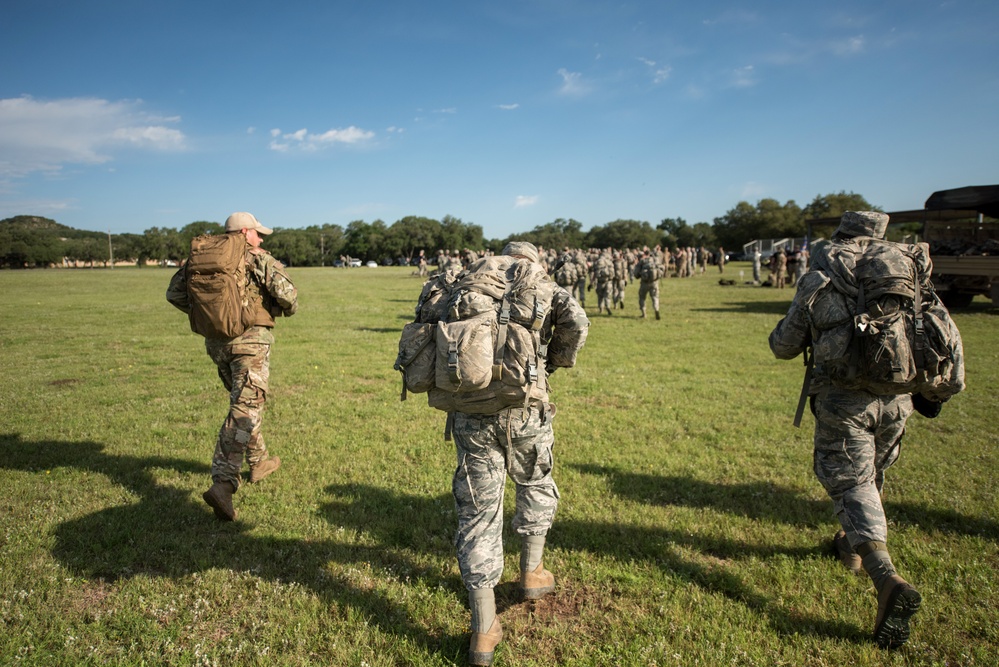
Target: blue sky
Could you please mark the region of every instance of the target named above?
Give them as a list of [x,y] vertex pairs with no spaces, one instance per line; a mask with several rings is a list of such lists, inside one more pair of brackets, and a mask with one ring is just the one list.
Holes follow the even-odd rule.
[[999,1],[720,2],[511,0],[323,2],[189,2],[5,0],[0,33],[0,216],[39,214],[80,229],[137,233],[154,226],[178,228],[197,219],[221,221],[233,210],[248,210],[269,226],[288,227],[450,215],[482,226],[487,238],[499,238],[562,218],[575,218],[587,229],[621,218],[657,222],[668,217],[710,222],[743,200],[754,204],[765,196],[804,205],[820,194],[852,190],[887,210],[919,208],[935,189],[999,183]]

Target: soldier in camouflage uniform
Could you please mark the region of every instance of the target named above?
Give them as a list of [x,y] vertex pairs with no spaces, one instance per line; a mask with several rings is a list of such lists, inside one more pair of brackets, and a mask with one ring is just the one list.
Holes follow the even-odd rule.
[[[881,497],[885,472],[898,458],[907,420],[916,405],[922,414],[934,415],[940,404],[932,404],[919,394],[879,395],[867,391],[842,389],[833,385],[817,361],[809,390],[816,422],[814,438],[814,472],[832,500],[842,529],[833,537],[833,546],[844,565],[858,574],[865,571],[871,578],[878,592],[878,607],[873,638],[882,648],[894,648],[903,644],[909,637],[909,618],[918,610],[921,600],[919,593],[897,574],[887,549],[887,523]],[[787,313],[770,335],[769,344],[777,359],[791,359],[803,353],[814,341],[816,346],[822,344],[823,332],[812,327],[812,322],[821,321],[825,314],[813,312],[813,306],[822,307],[806,274]],[[831,243],[855,237],[884,238],[889,216],[878,212],[845,212]],[[927,293],[932,295],[932,286],[926,284]]]
[[608,315],[613,315],[612,302],[615,274],[614,260],[612,259],[611,250],[608,249],[601,253],[597,259],[593,264],[593,278],[596,284],[596,290],[598,302],[598,312],[602,312],[606,310]]
[[625,294],[629,278],[629,265],[628,260],[624,253],[620,251],[615,251],[613,262],[614,269],[613,290],[613,307],[623,309],[625,304]]
[[[499,582],[503,569],[503,499],[506,476],[510,477],[516,486],[516,506],[512,528],[521,537],[520,588],[525,599],[539,599],[555,589],[555,578],[541,563],[546,537],[554,518],[560,494],[552,477],[555,405],[548,403],[532,403],[528,406],[503,409],[495,414],[451,413],[453,437],[457,452],[457,464],[452,486],[458,521],[455,544],[462,580],[468,591],[473,624],[468,663],[475,665],[491,665],[495,648],[503,636],[496,612],[494,588]],[[565,288],[553,286],[552,302],[544,305],[546,314],[541,330],[543,339],[550,339],[547,352],[546,376],[561,368],[571,368],[586,339],[589,323],[584,311]],[[510,242],[501,253],[537,263],[540,257],[534,245],[524,242]]]
[[[297,292],[281,263],[260,247],[263,235],[271,234],[272,230],[262,225],[250,213],[233,213],[225,223],[226,233],[244,235],[246,242],[246,298],[253,323],[240,336],[230,339],[205,338],[206,351],[217,367],[219,376],[230,395],[229,412],[218,434],[212,464],[212,487],[202,495],[219,519],[232,522],[236,517],[232,497],[240,487],[242,463],[245,457],[250,469],[249,482],[256,483],[280,467],[280,457],[269,456],[261,431],[262,415],[268,390],[270,346],[274,343],[273,329],[275,316],[291,316],[297,311]],[[166,295],[169,302],[184,312],[189,312],[190,304],[187,287],[186,267],[181,267],[172,277]]]
[[660,320],[660,280],[664,274],[662,265],[658,257],[658,253],[653,253],[646,247],[643,252],[643,256],[636,266],[635,270],[636,276],[640,279],[639,294],[639,302],[641,318],[646,318],[646,298],[650,296],[656,319]]

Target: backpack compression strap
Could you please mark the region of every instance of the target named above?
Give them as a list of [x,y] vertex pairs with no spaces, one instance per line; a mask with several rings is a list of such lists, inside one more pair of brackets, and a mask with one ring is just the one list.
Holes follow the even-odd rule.
[[510,310],[509,291],[503,295],[498,321],[498,325],[497,341],[495,346],[492,370],[492,378],[494,382],[502,378],[502,366],[510,318]]

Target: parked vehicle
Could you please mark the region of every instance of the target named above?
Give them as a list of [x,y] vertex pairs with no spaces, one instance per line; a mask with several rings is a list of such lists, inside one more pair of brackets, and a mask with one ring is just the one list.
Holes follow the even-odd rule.
[[[990,297],[994,305],[999,306],[999,185],[971,186],[934,192],[926,201],[923,209],[889,212],[890,219],[888,236],[889,240],[908,241],[925,241],[929,245],[933,269],[932,278],[935,289],[948,307],[957,308],[968,306],[977,294]],[[807,220],[809,238],[813,242],[829,237],[838,224],[838,217]]]

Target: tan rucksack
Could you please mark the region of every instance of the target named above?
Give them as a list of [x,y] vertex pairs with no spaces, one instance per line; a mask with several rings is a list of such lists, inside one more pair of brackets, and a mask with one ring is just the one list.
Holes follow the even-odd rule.
[[190,306],[189,317],[192,331],[208,338],[234,338],[244,333],[249,325],[246,306],[246,263],[245,256],[247,245],[244,235],[227,233],[219,235],[203,235],[192,239],[190,257],[186,265],[186,280]]
[[476,261],[449,283],[441,279],[426,284],[417,313],[417,320],[404,328],[395,367],[404,373],[404,391],[428,392],[428,405],[447,412],[458,411],[476,414],[493,414],[507,407],[547,400],[546,359],[548,342],[541,339],[541,329],[551,307],[555,286],[539,264],[507,256],[493,256]]

